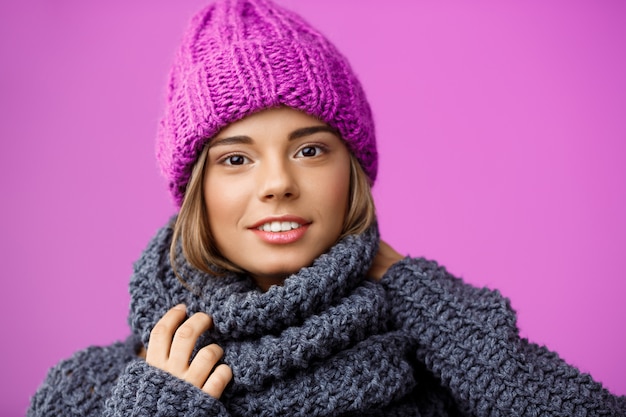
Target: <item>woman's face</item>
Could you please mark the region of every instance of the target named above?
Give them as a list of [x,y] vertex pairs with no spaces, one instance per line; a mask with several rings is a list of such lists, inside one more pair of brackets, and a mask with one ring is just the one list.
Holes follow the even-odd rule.
[[210,143],[204,178],[204,193],[210,228],[218,249],[224,257],[250,273],[261,288],[266,289],[273,284],[280,284],[286,276],[311,263],[334,244],[341,233],[347,208],[350,182],[350,153],[336,132],[317,119],[291,108],[266,109],[225,127]]

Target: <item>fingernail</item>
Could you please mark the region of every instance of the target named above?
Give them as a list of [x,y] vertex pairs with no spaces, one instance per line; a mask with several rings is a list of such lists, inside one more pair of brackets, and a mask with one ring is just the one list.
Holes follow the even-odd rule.
[[173,309],[184,311],[186,311],[186,307],[185,304],[181,304],[183,303],[179,304],[173,307]]

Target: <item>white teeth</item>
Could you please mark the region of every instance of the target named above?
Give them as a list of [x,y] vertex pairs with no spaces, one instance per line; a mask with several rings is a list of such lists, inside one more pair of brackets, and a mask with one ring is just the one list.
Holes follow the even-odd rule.
[[285,221],[282,222],[278,221],[272,221],[274,222],[269,222],[262,225],[256,229],[267,232],[283,232],[299,228],[301,225],[295,222]]

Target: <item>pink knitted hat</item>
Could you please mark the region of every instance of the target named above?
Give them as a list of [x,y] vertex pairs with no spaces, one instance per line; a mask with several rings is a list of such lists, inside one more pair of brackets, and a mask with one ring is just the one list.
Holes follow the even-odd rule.
[[176,204],[181,205],[193,166],[206,143],[225,126],[263,109],[282,106],[295,108],[320,119],[338,131],[373,183],[377,172],[377,154],[373,122],[370,108],[361,85],[346,60],[328,40],[299,16],[266,0],[218,0],[194,16],[185,35],[171,71],[165,116],[160,122],[157,140],[157,157]]

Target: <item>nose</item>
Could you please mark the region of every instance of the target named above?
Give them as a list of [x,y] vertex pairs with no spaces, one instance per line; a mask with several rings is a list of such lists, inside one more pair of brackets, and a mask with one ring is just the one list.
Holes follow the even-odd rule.
[[295,176],[293,171],[293,167],[290,167],[288,163],[283,161],[273,160],[270,164],[269,160],[258,172],[259,178],[258,188],[259,192],[259,198],[266,200],[280,200],[297,198],[299,194],[299,190]]

